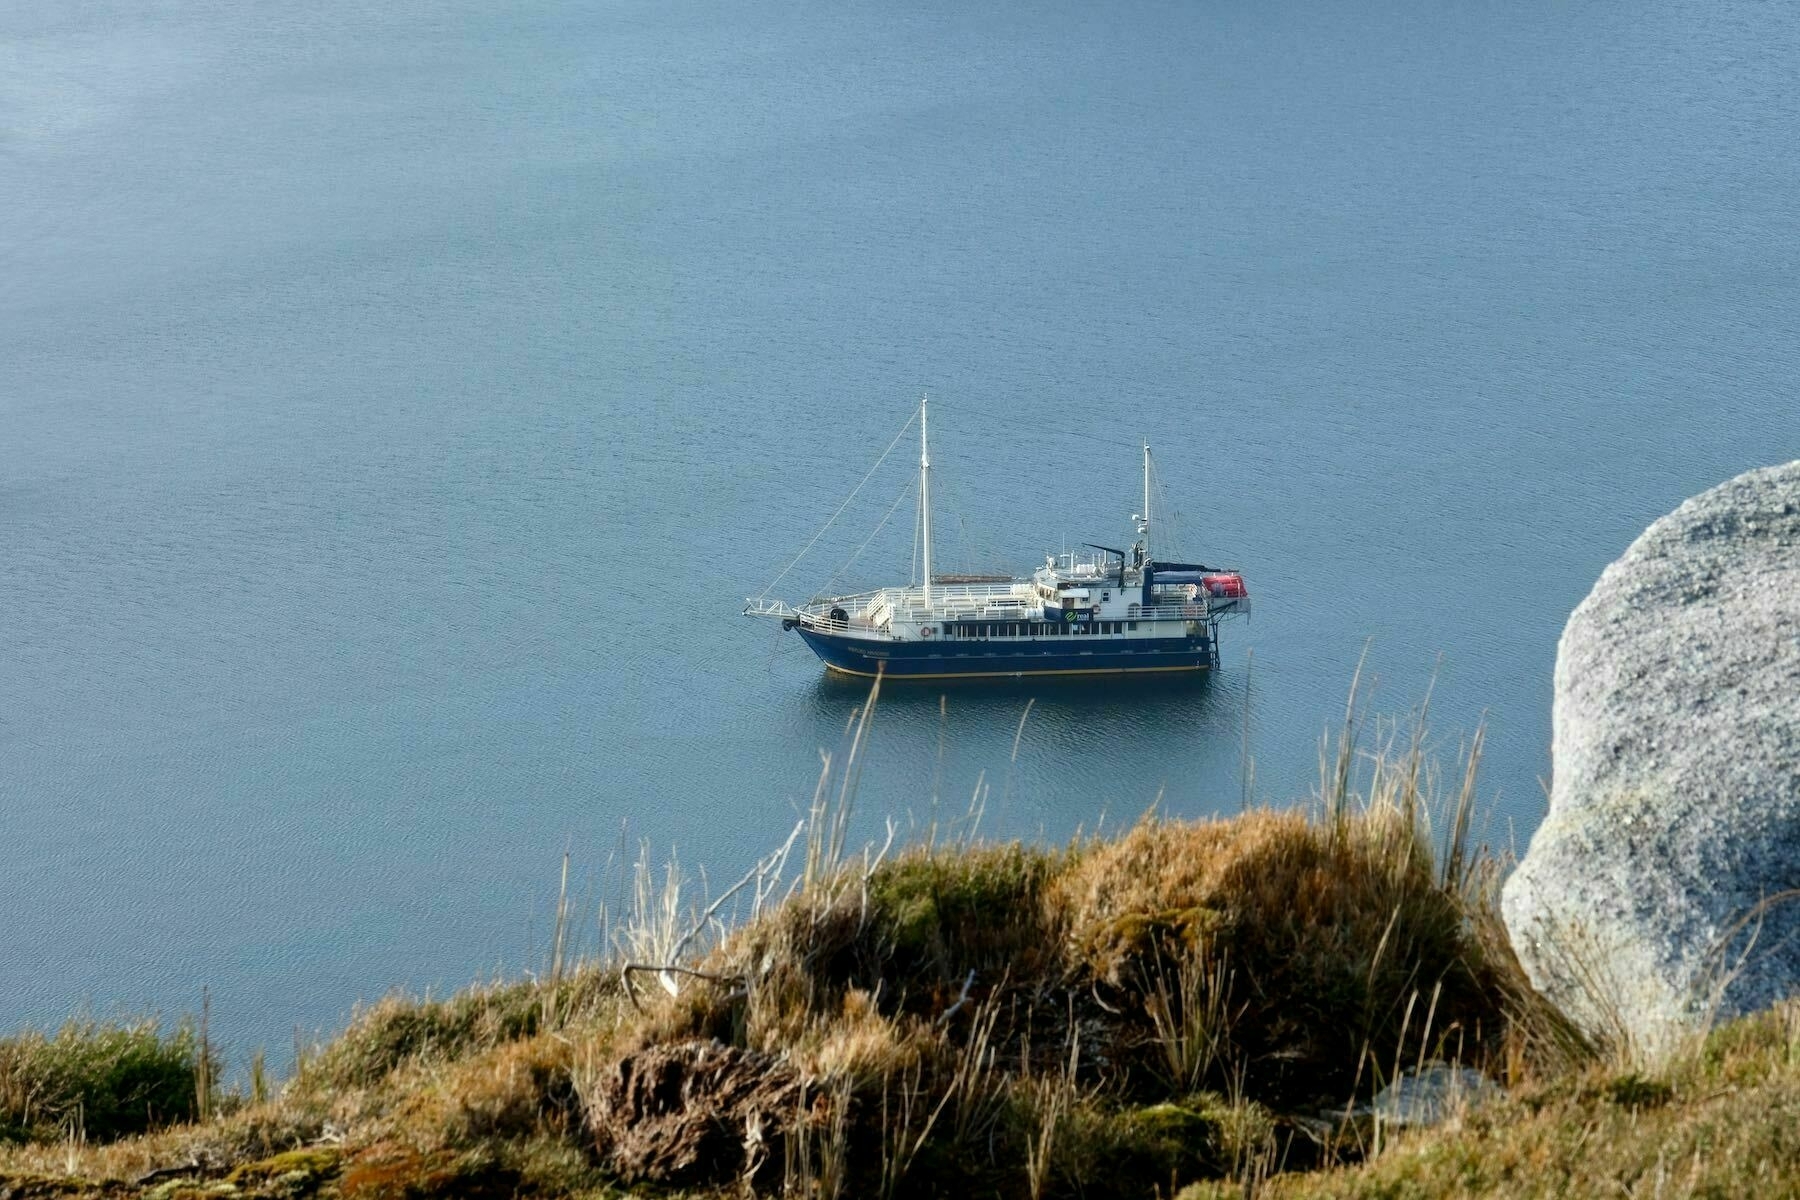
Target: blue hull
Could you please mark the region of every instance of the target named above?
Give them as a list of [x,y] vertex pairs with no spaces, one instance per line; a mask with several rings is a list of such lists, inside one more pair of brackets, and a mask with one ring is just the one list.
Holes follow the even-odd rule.
[[1206,635],[1160,639],[1057,638],[1040,640],[958,642],[876,642],[800,628],[798,632],[830,670],[858,676],[923,679],[972,678],[1007,678],[1042,675],[1096,675],[1203,671],[1213,667],[1213,645]]

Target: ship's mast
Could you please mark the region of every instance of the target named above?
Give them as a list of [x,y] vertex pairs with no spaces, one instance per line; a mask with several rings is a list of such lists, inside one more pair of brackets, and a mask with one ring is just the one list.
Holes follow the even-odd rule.
[[920,411],[921,445],[920,464],[920,502],[922,530],[924,577],[923,600],[928,609],[931,602],[932,564],[931,511],[929,481],[929,469],[927,415],[928,393],[922,396]]
[[1150,458],[1150,447],[1147,441],[1143,444],[1143,505],[1141,514],[1138,519],[1138,530],[1144,559],[1149,560],[1149,533],[1151,521]]

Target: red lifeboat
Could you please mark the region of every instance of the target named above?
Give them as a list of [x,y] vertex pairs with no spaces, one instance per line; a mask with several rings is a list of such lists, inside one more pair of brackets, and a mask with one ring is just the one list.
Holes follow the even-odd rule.
[[1242,575],[1237,573],[1211,573],[1201,576],[1201,585],[1209,596],[1219,598],[1236,599],[1247,598],[1248,594]]

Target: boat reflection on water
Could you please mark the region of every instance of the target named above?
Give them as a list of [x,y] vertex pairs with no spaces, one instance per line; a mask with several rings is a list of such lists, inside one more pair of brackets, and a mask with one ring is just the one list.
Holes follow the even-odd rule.
[[[972,808],[980,814],[977,830],[983,838],[1038,838],[1128,825],[1153,807],[1169,815],[1197,817],[1237,812],[1247,803],[1250,764],[1245,753],[1246,674],[1208,671],[1162,677],[1059,677],[958,681],[953,686],[883,685],[857,755],[855,825],[861,837],[880,839],[886,818],[898,822],[900,845],[908,841],[907,826],[920,835],[936,816],[940,828],[966,828]],[[805,692],[809,718],[822,727],[843,731],[838,745],[819,747],[841,765],[849,752],[856,716],[867,704],[873,691],[868,681],[823,672]]]

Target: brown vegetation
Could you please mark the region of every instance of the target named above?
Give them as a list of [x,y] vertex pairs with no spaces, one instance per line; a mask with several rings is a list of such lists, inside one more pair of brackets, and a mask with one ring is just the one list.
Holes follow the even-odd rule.
[[[728,926],[721,899],[697,912],[681,902],[677,879],[640,870],[637,910],[619,931],[612,961],[566,968],[562,925],[545,979],[478,987],[443,1002],[390,998],[360,1013],[341,1036],[305,1055],[276,1098],[222,1097],[210,1119],[183,1124],[199,1105],[158,1118],[161,1129],[102,1144],[47,1125],[19,1126],[0,1156],[0,1194],[409,1197],[559,1195],[1140,1197],[1227,1194],[1498,1194],[1522,1172],[1551,1171],[1573,1182],[1623,1175],[1642,1149],[1599,1158],[1554,1133],[1588,1112],[1625,1148],[1630,1129],[1680,1125],[1703,1080],[1789,1103],[1799,1074],[1791,1027],[1784,1065],[1732,1066],[1765,1051],[1772,1033],[1674,1082],[1605,1076],[1592,1051],[1526,987],[1493,912],[1494,863],[1465,845],[1474,772],[1441,799],[1416,737],[1399,754],[1359,759],[1347,732],[1312,813],[1254,810],[1234,819],[1191,822],[1148,817],[1118,838],[1055,849],[964,843],[851,854],[844,843],[857,763],[827,764],[800,847],[796,883],[783,890],[786,848],[764,860],[728,894],[745,908]],[[1472,1066],[1513,1087],[1514,1097],[1466,1118],[1463,1133],[1396,1138],[1355,1110],[1397,1074],[1432,1060]],[[1434,852],[1427,813],[1446,814],[1451,834]],[[0,1042],[0,1069],[42,1043]],[[1742,1152],[1774,1156],[1787,1145],[1771,1134]]]

